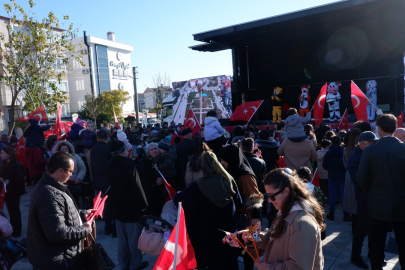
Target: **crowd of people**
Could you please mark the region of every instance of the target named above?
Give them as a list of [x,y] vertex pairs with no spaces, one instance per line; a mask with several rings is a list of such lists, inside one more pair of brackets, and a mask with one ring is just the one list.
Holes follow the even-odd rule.
[[[25,193],[25,185],[35,185],[31,197],[28,221],[27,252],[29,261],[35,269],[83,269],[83,240],[94,231],[94,223],[86,221],[93,212],[93,198],[101,192],[102,197],[107,196],[103,213],[104,233],[118,239],[118,260],[122,269],[145,269],[149,264],[142,261],[142,252],[137,248],[142,229],[140,218],[144,215],[160,216],[166,202],[170,200],[165,181],[178,191],[172,200],[175,206],[182,202],[186,219],[186,225],[199,269],[238,269],[238,257],[242,256],[245,269],[323,269],[322,241],[325,237],[326,224],[324,219],[334,220],[338,195],[343,206],[343,221],[352,221],[353,244],[351,262],[364,269],[369,268],[361,256],[364,238],[368,235],[371,269],[381,270],[384,264],[385,239],[388,229],[395,232],[401,267],[405,267],[405,169],[405,129],[397,127],[397,120],[394,115],[380,113],[374,128],[367,122],[356,122],[351,130],[334,131],[326,124],[313,127],[310,123],[310,114],[300,118],[296,109],[290,108],[286,121],[263,127],[258,122],[228,129],[219,122],[215,111],[208,112],[202,130],[197,132],[174,123],[128,126],[125,130],[101,128],[97,130],[93,122],[77,120],[65,141],[52,134],[45,141],[43,134],[51,126],[41,126],[33,118],[25,133],[25,162],[17,162],[14,146],[18,139],[2,135],[0,143],[1,152],[0,179],[7,187],[5,199],[9,214],[14,238],[21,235],[20,197]],[[253,250],[252,237],[245,228],[266,219],[270,227],[260,232],[261,241],[257,243],[258,253],[250,252],[255,257],[263,255],[261,262],[256,262],[244,249],[222,244],[223,231],[239,232],[238,238]],[[316,170],[319,178],[319,187],[311,183]]]

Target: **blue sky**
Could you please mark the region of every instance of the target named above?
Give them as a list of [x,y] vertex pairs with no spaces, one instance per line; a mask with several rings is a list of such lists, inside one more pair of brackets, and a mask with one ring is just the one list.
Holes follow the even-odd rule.
[[[325,4],[336,2],[328,0],[286,0],[282,1],[268,0],[243,1],[237,0],[176,1],[136,0],[117,1],[97,0],[71,0],[67,1],[55,0],[33,0],[37,4],[34,8],[35,15],[39,20],[52,10],[59,19],[64,15],[69,15],[69,21],[79,28],[79,36],[85,29],[89,35],[105,38],[108,31],[114,31],[117,42],[133,45],[134,49],[132,56],[132,66],[138,66],[138,91],[142,92],[148,87],[153,87],[152,77],[159,73],[169,75],[172,82],[216,75],[232,75],[232,62],[230,50],[213,53],[192,51],[188,46],[200,44],[194,40],[192,34],[203,32],[227,26],[246,22]],[[28,10],[27,0],[16,0]],[[6,15],[5,11],[1,8],[0,15]]]

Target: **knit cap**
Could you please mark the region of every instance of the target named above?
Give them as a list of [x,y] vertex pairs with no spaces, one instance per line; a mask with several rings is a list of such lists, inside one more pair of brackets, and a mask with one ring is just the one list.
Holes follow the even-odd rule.
[[164,139],[160,141],[158,145],[158,149],[159,148],[166,151],[170,151],[171,143],[169,140],[165,139]]
[[115,139],[110,142],[110,150],[113,156],[118,155],[124,152],[125,150],[125,146],[124,142]]

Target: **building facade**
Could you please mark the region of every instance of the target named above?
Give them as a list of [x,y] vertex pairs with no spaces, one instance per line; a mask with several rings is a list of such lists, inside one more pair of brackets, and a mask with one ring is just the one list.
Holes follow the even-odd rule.
[[138,95],[138,102],[139,110],[140,112],[144,110],[145,108],[145,98],[143,93],[139,94]]
[[[145,106],[144,108],[147,109],[156,108],[157,104],[156,103],[156,95],[157,89],[155,88],[148,88],[144,91],[143,95]],[[170,97],[172,97],[172,92],[173,94],[172,88],[168,87],[163,87],[163,97],[162,102],[165,98]],[[138,96],[139,98],[139,93]]]
[[123,116],[134,113],[134,95],[133,80],[131,74],[131,54],[133,47],[129,45],[120,43],[115,41],[115,36],[113,32],[107,32],[107,39],[84,35],[83,37],[76,38],[71,41],[76,48],[76,50],[83,54],[83,58],[84,66],[72,59],[71,67],[68,71],[68,77],[70,93],[71,107],[71,111],[78,111],[85,102],[85,97],[92,94],[96,97],[105,91],[116,90],[123,90],[129,93],[130,99],[123,105]]

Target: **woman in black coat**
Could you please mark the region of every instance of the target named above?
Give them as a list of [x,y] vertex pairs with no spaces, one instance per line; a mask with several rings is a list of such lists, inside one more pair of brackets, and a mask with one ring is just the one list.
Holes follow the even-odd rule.
[[17,238],[17,237],[21,236],[22,222],[21,224],[20,198],[25,192],[24,174],[24,170],[21,164],[17,162],[15,154],[13,147],[8,146],[1,150],[1,156],[2,162],[0,166],[0,182],[6,184],[6,188],[7,192],[5,195],[5,202],[7,206],[10,217],[10,222],[13,228],[13,237]]
[[238,269],[238,259],[240,249],[221,243],[226,234],[220,230],[228,231],[234,233],[237,229],[237,218],[236,211],[241,205],[242,201],[236,184],[231,175],[226,172],[226,171],[218,161],[214,153],[210,152],[205,152],[202,158],[202,165],[203,177],[193,182],[184,190],[176,195],[173,200],[176,205],[181,201],[184,209],[187,229],[192,245],[194,249],[198,268],[204,268],[221,270],[225,269],[230,270]]
[[147,214],[151,214],[158,217],[160,216],[167,196],[167,192],[162,179],[155,167],[158,163],[159,158],[159,154],[158,145],[155,143],[150,143],[147,148],[146,155],[147,155],[143,163],[137,166],[137,170],[140,172],[140,176],[143,189],[145,193],[149,206],[146,212]]

